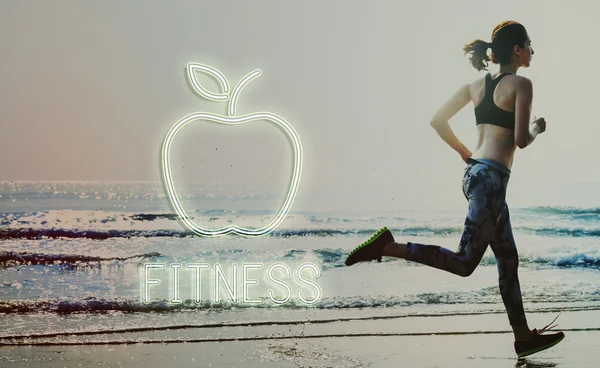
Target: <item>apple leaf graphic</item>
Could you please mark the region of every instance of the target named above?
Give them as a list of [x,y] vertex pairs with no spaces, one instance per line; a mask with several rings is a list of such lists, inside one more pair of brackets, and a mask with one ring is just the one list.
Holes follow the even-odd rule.
[[[187,68],[188,80],[193,90],[201,96],[207,99],[215,101],[226,101],[229,97],[229,88],[227,80],[223,74],[213,67],[207,65],[195,63],[188,63]],[[223,93],[213,93],[207,90],[198,82],[196,72],[199,71],[203,72],[211,76],[218,81],[222,88]]]
[[[193,90],[201,96],[207,99],[215,101],[225,101],[229,99],[229,86],[227,80],[223,74],[213,67],[204,64],[192,63],[188,63],[187,68],[188,80]],[[228,112],[230,116],[235,116],[235,107],[240,92],[244,86],[253,79],[261,75],[261,69],[256,69],[244,77],[234,88],[231,93],[231,98],[229,101]],[[219,82],[223,90],[223,93],[213,93],[203,88],[197,79],[197,72],[199,71],[203,72],[213,77]]]

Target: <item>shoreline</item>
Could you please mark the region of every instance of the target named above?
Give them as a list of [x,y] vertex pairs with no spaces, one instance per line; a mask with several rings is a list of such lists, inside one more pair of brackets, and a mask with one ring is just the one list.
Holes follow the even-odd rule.
[[[46,346],[20,345],[0,346],[0,363],[6,363],[11,367],[40,367],[52,362],[65,367],[87,366],[101,364],[118,367],[156,366],[187,367],[207,366],[248,367],[397,367],[400,361],[404,367],[480,367],[483,363],[488,367],[513,367],[521,364],[513,350],[513,335],[508,330],[507,316],[500,314],[445,316],[408,316],[395,318],[340,321],[317,323],[266,325],[239,327],[196,328],[133,332],[88,336],[63,336],[41,339],[27,339],[20,342],[57,344]],[[564,311],[557,321],[566,333],[566,339],[552,348],[526,358],[527,365],[539,367],[592,367],[597,365],[600,354],[595,352],[596,342],[600,340],[600,310],[586,311]],[[551,320],[547,313],[528,313],[530,328],[540,327]],[[75,347],[65,343],[81,344]]]

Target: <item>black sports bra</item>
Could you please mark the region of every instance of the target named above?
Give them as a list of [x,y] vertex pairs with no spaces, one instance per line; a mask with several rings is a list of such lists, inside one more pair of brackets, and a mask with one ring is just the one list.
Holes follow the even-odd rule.
[[483,123],[486,123],[499,126],[510,129],[514,129],[515,125],[515,113],[501,109],[493,102],[493,95],[495,88],[500,80],[506,75],[511,73],[503,73],[494,80],[491,78],[491,74],[487,72],[485,79],[485,92],[483,100],[480,103],[475,109],[476,125]]

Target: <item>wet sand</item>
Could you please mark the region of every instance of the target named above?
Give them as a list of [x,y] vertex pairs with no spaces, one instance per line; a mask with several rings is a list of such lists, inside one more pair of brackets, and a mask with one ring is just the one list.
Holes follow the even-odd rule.
[[[0,346],[0,367],[84,367],[91,366],[116,367],[400,367],[596,367],[600,358],[600,311],[564,311],[557,322],[566,335],[565,339],[554,347],[519,361],[513,351],[513,337],[504,314],[495,314],[429,317],[411,317],[333,321],[325,323],[310,323],[302,325],[257,326],[240,328],[222,327],[211,330],[210,336],[198,334],[198,329],[155,331],[79,337],[59,337],[14,341],[3,339],[1,343],[16,343],[21,345]],[[552,321],[556,313],[528,313],[530,326],[539,328]],[[39,343],[56,345],[34,346]]]

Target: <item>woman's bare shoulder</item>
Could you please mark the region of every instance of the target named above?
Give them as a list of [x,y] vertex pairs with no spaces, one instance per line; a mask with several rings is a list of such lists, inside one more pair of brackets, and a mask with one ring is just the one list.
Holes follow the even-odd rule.
[[480,77],[468,84],[469,88],[469,92],[472,97],[472,99],[476,99],[473,97],[480,95],[481,90],[484,88],[485,81],[485,77]]
[[508,78],[509,76],[508,81],[517,88],[525,88],[530,87],[532,86],[532,82],[529,78],[522,76],[514,74],[511,74],[507,76]]
[[471,82],[472,87],[473,86],[480,86],[484,83],[485,79],[485,77],[480,77]]

